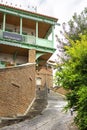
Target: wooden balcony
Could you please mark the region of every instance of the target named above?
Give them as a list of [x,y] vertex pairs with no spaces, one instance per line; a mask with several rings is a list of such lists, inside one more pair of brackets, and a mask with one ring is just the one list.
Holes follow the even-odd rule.
[[31,49],[32,48],[38,50],[36,51],[40,51],[52,53],[56,50],[53,48],[53,46],[52,41],[46,39],[40,38],[34,37],[36,36],[26,35],[21,35],[17,33],[13,32],[9,32],[5,31],[3,32],[1,29],[0,31],[0,44],[2,44],[6,45],[4,44],[9,45],[19,47],[27,49]]

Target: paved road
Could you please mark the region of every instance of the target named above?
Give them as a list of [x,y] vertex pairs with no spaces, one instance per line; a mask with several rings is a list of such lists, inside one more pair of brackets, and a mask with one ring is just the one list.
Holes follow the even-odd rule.
[[70,114],[70,112],[66,113],[62,111],[64,106],[66,105],[66,102],[63,97],[56,93],[52,92],[50,92],[50,94],[48,96],[48,105],[46,109],[42,112],[42,114],[36,117],[31,120],[26,120],[17,124],[16,124],[9,126],[4,127],[0,129],[0,130],[76,130],[74,127],[74,129],[71,127],[69,127],[70,124],[73,117]]

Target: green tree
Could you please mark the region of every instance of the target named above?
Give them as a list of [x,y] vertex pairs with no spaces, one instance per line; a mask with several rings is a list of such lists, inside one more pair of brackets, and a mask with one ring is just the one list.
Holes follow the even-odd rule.
[[67,38],[66,40],[66,36],[70,39],[74,41],[79,40],[80,40],[80,33],[82,35],[86,35],[87,33],[87,7],[85,8],[84,9],[78,16],[77,13],[74,13],[73,17],[72,15],[72,19],[70,19],[68,23],[63,23],[62,26],[63,30],[61,31],[60,32],[63,38],[61,39],[56,35],[58,43],[57,48],[58,46],[58,51],[60,51],[61,56],[58,54],[57,53],[58,57],[62,57],[59,59],[64,60],[64,57],[66,60],[66,54],[64,49],[63,46],[67,45],[65,44],[69,45],[69,42]]
[[78,125],[80,129],[81,130],[86,130],[87,128],[87,35],[80,35],[80,40],[76,40],[74,41],[67,37],[70,44],[64,46],[64,49],[67,55],[67,60],[64,59],[64,63],[63,61],[62,63],[57,65],[57,67],[58,71],[56,72],[57,84],[64,87],[65,89],[69,90],[69,92],[66,96],[68,101],[68,105],[67,106],[68,108],[75,107],[76,107],[77,115],[75,119],[75,120]]
[[[58,58],[60,62],[57,63],[57,70],[55,75],[56,83],[58,86],[62,86],[66,89],[68,90],[68,94],[66,96],[68,103],[69,104],[65,107],[68,108],[75,107],[76,109],[77,115],[75,119],[75,121],[79,127],[80,130],[87,130],[87,8],[86,8],[80,13],[82,14],[78,15],[75,13],[71,20],[70,20],[67,24],[63,23],[63,31],[61,31],[62,36],[63,34],[63,39],[59,39],[57,35],[58,44],[58,48],[60,52],[58,55]],[[67,25],[68,27],[68,32],[67,29]]]

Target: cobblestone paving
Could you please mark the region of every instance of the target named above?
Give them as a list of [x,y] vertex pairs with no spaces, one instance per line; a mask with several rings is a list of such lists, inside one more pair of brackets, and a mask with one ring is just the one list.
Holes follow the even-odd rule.
[[47,108],[43,111],[41,115],[39,115],[31,120],[26,120],[20,123],[9,126],[4,127],[0,129],[1,130],[77,130],[77,128],[72,125],[71,124],[72,120],[73,122],[73,116],[70,115],[70,112],[66,113],[63,110],[63,109],[66,104],[66,102],[62,96],[53,92],[51,92],[48,96],[48,104]]

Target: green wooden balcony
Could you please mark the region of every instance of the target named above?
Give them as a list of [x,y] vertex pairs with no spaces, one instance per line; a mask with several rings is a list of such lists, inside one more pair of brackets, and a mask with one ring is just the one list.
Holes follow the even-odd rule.
[[18,47],[29,49],[37,49],[35,50],[44,52],[53,53],[55,50],[53,46],[53,42],[49,40],[35,37],[36,36],[26,35],[21,35],[17,33],[4,31],[4,33],[1,29],[0,31],[0,44],[4,44]]

